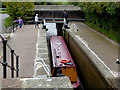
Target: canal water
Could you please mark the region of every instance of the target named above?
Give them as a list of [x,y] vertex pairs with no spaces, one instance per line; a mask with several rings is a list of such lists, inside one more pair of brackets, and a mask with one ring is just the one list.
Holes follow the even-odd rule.
[[46,28],[48,29],[47,34],[47,38],[48,46],[49,56],[50,60],[52,58],[51,55],[50,48],[50,44],[49,40],[50,36],[57,36],[57,34],[56,23],[46,23]]
[[47,34],[47,38],[48,40],[50,36],[57,36],[57,34],[56,23],[46,23],[46,28],[48,29]]

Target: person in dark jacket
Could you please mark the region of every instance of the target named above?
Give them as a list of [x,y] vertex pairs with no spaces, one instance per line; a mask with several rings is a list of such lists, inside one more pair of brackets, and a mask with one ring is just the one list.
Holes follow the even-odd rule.
[[66,10],[64,10],[64,17],[66,21],[67,25],[68,23],[68,19],[67,21],[68,15]]
[[64,10],[64,15],[63,13],[64,19],[64,26],[65,28],[69,28],[68,25],[68,15],[66,10]]

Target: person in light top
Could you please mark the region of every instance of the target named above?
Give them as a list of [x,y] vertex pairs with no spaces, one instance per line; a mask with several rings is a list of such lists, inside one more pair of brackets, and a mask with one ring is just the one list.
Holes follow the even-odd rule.
[[38,14],[36,14],[35,19],[35,28],[38,27]]
[[23,32],[22,26],[23,24],[23,21],[20,16],[18,20],[19,24],[19,29],[20,27]]

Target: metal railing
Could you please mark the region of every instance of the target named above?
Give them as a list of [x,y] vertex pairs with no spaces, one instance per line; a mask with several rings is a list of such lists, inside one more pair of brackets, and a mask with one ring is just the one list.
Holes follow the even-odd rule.
[[[42,21],[43,20],[45,19],[47,21],[63,21],[65,19],[63,18],[38,18],[40,24]],[[25,24],[30,23],[35,23],[35,19],[36,18],[32,17],[28,19],[26,19],[24,18],[23,20]],[[66,20],[71,21],[79,21],[84,22],[85,20],[86,19],[81,19],[77,18],[79,19],[75,18],[69,18]]]
[[[14,71],[16,71],[16,77],[20,76],[19,75],[19,56],[17,55],[16,54],[12,48],[7,44],[7,39],[3,38],[1,34],[0,37],[2,39],[3,47],[3,61],[0,61],[0,62],[3,66],[3,78],[7,78],[7,68],[8,66],[11,70],[11,78],[14,78]],[[11,64],[12,65],[8,64],[7,60],[6,56],[7,58],[7,46],[9,48],[11,55]],[[14,55],[16,58],[16,67],[15,69],[14,60]]]
[[41,60],[43,62],[36,62],[35,60],[34,66],[34,77],[36,77],[36,71],[37,73],[36,68],[36,67],[39,63],[39,65],[42,65],[43,69],[44,69],[48,76],[49,78],[51,76],[50,71],[48,67],[42,58],[37,58],[36,60]]
[[[64,18],[39,18],[39,22],[37,23],[41,23],[44,22],[45,19],[45,22],[54,21],[63,21],[63,23],[65,23],[64,20]],[[24,23],[25,25],[28,24],[34,24],[35,23],[35,19],[36,18],[32,17],[28,19],[23,18]],[[79,21],[84,22],[86,20],[82,19],[70,18],[66,19],[69,21]],[[14,32],[18,25],[18,22],[14,21],[13,22],[13,27],[12,32]],[[45,28],[45,27],[44,26],[44,28]]]
[[78,28],[76,24],[74,23],[72,23],[69,30],[72,31],[72,30],[76,32],[78,31]]
[[19,22],[13,21],[13,27],[12,32],[16,31],[14,30],[17,29],[18,23]]

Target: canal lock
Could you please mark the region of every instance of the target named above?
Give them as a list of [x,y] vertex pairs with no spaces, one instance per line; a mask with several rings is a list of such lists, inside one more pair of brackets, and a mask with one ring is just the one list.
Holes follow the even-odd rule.
[[[50,61],[51,66],[51,70],[52,70],[52,58],[50,46],[50,39],[49,41],[51,35],[52,36],[63,36],[64,40],[65,38],[65,29],[63,29],[64,27],[63,23],[46,23],[46,27],[47,37],[48,49]],[[77,69],[77,71],[78,77],[80,81],[81,86],[79,88],[82,90],[83,89],[83,85],[81,81],[81,75],[80,71],[78,71],[80,69]],[[67,44],[67,46],[69,50],[69,46]],[[74,62],[76,66],[76,62],[74,60]],[[71,56],[72,56],[72,55],[71,54]],[[77,66],[77,68],[78,68],[78,67]],[[51,72],[52,72],[53,71],[51,71]]]

